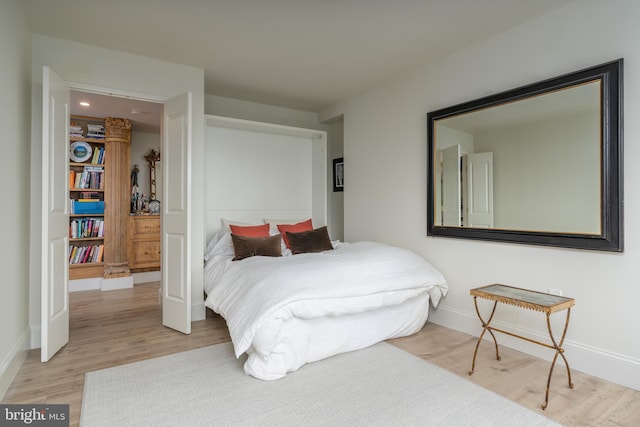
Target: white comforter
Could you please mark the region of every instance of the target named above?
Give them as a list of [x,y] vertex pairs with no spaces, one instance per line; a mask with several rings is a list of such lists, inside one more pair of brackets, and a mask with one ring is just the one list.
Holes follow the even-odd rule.
[[[406,249],[370,242],[338,243],[334,250],[322,252],[279,257],[254,257],[232,262],[229,256],[216,256],[209,260],[205,269],[205,289],[208,294],[206,305],[226,319],[237,357],[246,352],[267,360],[277,342],[283,342],[279,327],[289,319],[313,319],[340,316],[366,312],[400,304],[421,294],[427,294],[434,308],[447,291],[447,284],[441,273],[418,255]],[[307,361],[318,360],[312,355],[306,355]],[[259,329],[261,338],[255,339]]]

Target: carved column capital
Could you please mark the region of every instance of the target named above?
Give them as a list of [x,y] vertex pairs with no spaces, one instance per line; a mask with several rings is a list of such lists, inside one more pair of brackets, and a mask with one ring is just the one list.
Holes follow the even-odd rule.
[[107,117],[105,120],[105,140],[109,142],[119,142],[129,144],[131,139],[131,123],[129,119]]

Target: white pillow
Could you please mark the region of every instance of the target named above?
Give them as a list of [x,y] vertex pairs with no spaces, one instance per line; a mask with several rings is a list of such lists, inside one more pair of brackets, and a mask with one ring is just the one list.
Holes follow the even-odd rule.
[[270,229],[269,234],[274,235],[279,234],[278,225],[287,224],[291,224],[291,225],[299,223],[307,220],[310,218],[298,219],[277,219],[263,218],[264,223],[270,224]]
[[205,255],[205,262],[217,255],[222,255],[232,257],[235,255],[233,244],[230,233],[224,233],[222,237],[217,241]]
[[[216,254],[227,245],[229,246],[223,251],[227,254],[229,247],[231,250],[231,255],[234,255],[232,242],[230,238],[230,225],[248,226],[257,225],[262,225],[259,223],[248,223],[244,221],[239,221],[222,218],[221,221],[221,227],[208,243],[205,251],[204,260],[207,261]],[[229,240],[224,238],[229,235]]]

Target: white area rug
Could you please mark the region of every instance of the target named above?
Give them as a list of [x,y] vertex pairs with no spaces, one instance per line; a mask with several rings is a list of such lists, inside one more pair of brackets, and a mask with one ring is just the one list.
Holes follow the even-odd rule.
[[558,426],[554,422],[515,403],[389,344],[381,343],[366,349],[336,356],[326,360],[306,365],[282,379],[273,381],[258,380],[244,374],[242,368],[244,361],[235,359],[230,342],[93,372],[86,373],[80,425],[84,427],[115,426],[344,426]]

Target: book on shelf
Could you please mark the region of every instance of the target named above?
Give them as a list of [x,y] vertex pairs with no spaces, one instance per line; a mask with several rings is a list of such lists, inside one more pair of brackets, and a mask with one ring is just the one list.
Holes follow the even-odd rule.
[[83,137],[83,130],[81,126],[76,124],[72,123],[69,128],[70,133],[70,137],[81,138]]
[[87,124],[87,137],[90,138],[104,138],[105,136],[105,129],[103,125],[93,124]]
[[94,149],[93,156],[91,162],[91,164],[104,164],[104,157],[105,147],[97,147]]
[[84,238],[100,238],[104,237],[104,220],[101,218],[92,218],[89,217],[85,218],[74,219],[70,222],[69,233],[69,237],[73,239]]
[[100,149],[94,149],[91,163],[94,164],[98,164],[99,154]]
[[92,201],[99,200],[100,198],[100,193],[96,192],[88,191],[82,191],[84,192],[80,192],[80,198],[77,200],[84,201]]
[[104,168],[101,166],[85,166],[81,172],[76,172],[74,175],[74,183],[73,188],[78,189],[104,189]]
[[77,264],[98,263],[103,262],[104,248],[104,244],[98,244],[100,245],[76,246],[69,246],[69,265]]

